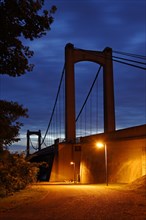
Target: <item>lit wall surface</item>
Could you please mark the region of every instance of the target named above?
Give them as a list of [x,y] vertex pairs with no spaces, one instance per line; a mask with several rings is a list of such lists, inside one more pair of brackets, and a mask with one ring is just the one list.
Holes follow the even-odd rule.
[[[140,126],[119,130],[111,133],[94,135],[89,137],[82,138],[80,144],[59,144],[58,150],[58,154],[56,154],[52,170],[51,175],[50,181],[72,181],[75,179],[76,182],[80,181],[82,183],[105,183],[105,154],[104,149],[97,149],[96,144],[97,141],[102,141],[106,143],[107,149],[107,169],[108,179],[109,183],[127,183],[132,181],[146,174],[146,125],[142,125],[144,126]],[[75,169],[69,164],[72,160],[75,164]]]

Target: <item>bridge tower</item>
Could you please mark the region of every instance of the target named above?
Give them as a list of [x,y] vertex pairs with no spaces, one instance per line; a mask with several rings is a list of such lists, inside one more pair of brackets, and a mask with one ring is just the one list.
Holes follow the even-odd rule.
[[38,137],[38,149],[40,152],[41,148],[41,131],[40,130],[38,131],[31,131],[27,130],[27,151],[26,156],[29,156],[30,152],[30,136],[33,135],[37,135]]
[[103,66],[103,82],[104,102],[104,133],[112,131],[116,130],[115,129],[115,115],[114,94],[113,73],[112,53],[112,49],[107,47],[102,51],[95,51],[85,50],[75,49],[73,44],[69,43],[68,43],[65,48],[65,131],[65,135],[66,141],[71,142],[75,140],[76,136],[75,115],[75,85],[74,68],[74,64],[78,62],[85,61],[89,61],[97,63]]

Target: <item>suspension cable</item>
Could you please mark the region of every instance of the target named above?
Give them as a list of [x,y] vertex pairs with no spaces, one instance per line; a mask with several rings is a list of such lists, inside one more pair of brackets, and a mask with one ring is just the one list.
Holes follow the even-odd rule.
[[146,65],[146,63],[134,60],[124,58],[115,56],[111,56],[114,58],[115,58],[127,61],[136,63],[144,65]]
[[96,83],[97,85],[95,87],[95,104],[96,102],[95,111],[96,116],[95,121],[95,128],[97,131],[98,134],[98,83],[99,79]]
[[46,143],[44,141],[43,144],[46,146],[44,147],[48,147]]
[[113,61],[127,65],[141,69],[146,70],[146,67],[144,67],[136,65],[129,63],[118,60],[114,59],[112,59]]
[[86,115],[87,115],[86,109],[87,111],[86,106],[85,104],[85,134],[84,134],[86,137],[86,133],[87,127],[86,129],[87,126],[87,124],[86,117],[87,119]]
[[53,118],[56,106],[59,94],[62,82],[65,70],[65,63],[62,71],[62,72],[60,81],[57,93],[54,105],[50,119],[49,124],[48,122],[48,126],[46,130],[45,134],[41,143],[41,146],[43,144],[49,129]]
[[129,53],[125,52],[115,51],[113,50],[114,53],[116,53],[128,56],[137,58],[142,59],[144,59],[145,61],[146,57],[146,56],[142,55]]
[[92,94],[91,92],[90,101],[90,107],[89,111],[90,117],[90,134],[92,134]]
[[[123,55],[132,57],[140,59],[142,59],[146,60],[146,56],[143,55],[130,53],[117,51],[116,50],[112,50],[113,53],[117,53]],[[82,51],[86,53],[91,53],[87,50],[82,49],[78,48],[74,48],[81,51]],[[99,56],[103,56],[102,53],[101,55],[97,55]]]
[[29,140],[31,144],[31,146],[34,150],[38,150],[38,147],[34,147],[30,138],[29,136]]
[[81,108],[81,110],[80,110],[78,115],[76,119],[76,123],[78,120],[78,119],[82,112],[84,107],[85,106],[88,99],[92,90],[95,83],[99,74],[100,70],[102,66],[100,64],[100,66],[97,72],[94,80],[91,86],[86,98]]

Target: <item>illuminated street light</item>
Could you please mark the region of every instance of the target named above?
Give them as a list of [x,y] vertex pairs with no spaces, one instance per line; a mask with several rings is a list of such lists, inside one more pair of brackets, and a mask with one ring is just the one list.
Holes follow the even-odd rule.
[[105,170],[106,182],[107,187],[108,185],[108,175],[107,162],[107,148],[106,144],[101,142],[97,142],[96,145],[98,148],[103,148],[104,146],[105,152]]
[[71,161],[70,164],[71,165],[73,165],[74,167],[74,182],[75,184],[75,162]]

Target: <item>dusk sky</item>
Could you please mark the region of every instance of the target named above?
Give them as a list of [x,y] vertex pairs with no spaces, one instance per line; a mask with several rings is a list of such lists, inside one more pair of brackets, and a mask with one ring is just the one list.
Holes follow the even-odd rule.
[[[105,47],[110,47],[115,51],[124,52],[146,56],[146,0],[55,0],[46,1],[44,8],[50,9],[53,4],[58,8],[54,16],[54,21],[51,26],[51,30],[46,33],[48,34],[40,39],[29,41],[24,40],[24,44],[34,51],[34,55],[30,62],[35,64],[33,71],[22,76],[15,78],[4,75],[0,75],[0,98],[9,101],[16,101],[20,104],[29,109],[29,119],[20,119],[24,124],[20,132],[21,141],[16,144],[21,148],[26,145],[26,134],[27,130],[41,130],[43,136],[47,128],[54,103],[65,60],[64,57],[64,48],[67,43],[72,43],[77,48],[88,50],[103,51]],[[116,129],[141,125],[146,123],[146,71],[142,69],[132,67],[125,65],[114,63],[114,71],[116,118]],[[76,107],[80,108],[83,101],[91,85],[99,66],[93,63],[84,62],[76,64],[76,83],[78,91]],[[140,62],[146,62],[146,59],[140,60]],[[122,56],[115,53],[114,56]],[[134,58],[127,57],[129,60]],[[18,149],[15,143],[15,149]]]

